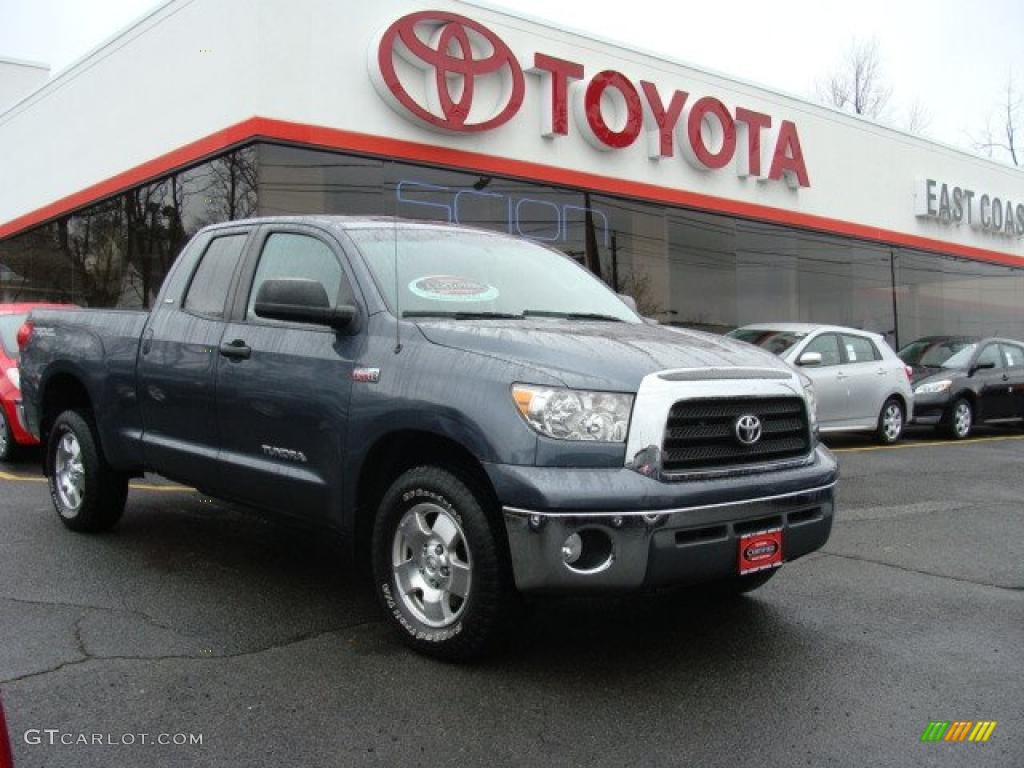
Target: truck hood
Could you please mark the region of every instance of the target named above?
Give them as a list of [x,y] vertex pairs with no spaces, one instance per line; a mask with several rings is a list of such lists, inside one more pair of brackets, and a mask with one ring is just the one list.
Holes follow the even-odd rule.
[[580,322],[560,320],[462,320],[429,319],[416,321],[427,340],[439,345],[486,355],[513,363],[537,368],[557,378],[570,387],[636,391],[643,377],[653,372],[671,369],[755,367],[791,372],[791,368],[772,354],[747,343],[707,333],[665,326],[606,322]]

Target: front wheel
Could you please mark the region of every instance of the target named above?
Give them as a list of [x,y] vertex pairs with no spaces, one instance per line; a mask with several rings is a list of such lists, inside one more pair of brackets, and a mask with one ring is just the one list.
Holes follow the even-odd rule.
[[112,528],[121,518],[127,497],[128,477],[110,467],[102,455],[91,412],[68,410],[58,416],[49,432],[46,455],[46,472],[52,501],[61,521],[67,528],[79,532],[100,532]]
[[969,401],[964,398],[958,398],[952,405],[950,413],[950,421],[947,430],[950,437],[961,440],[967,438],[970,434],[973,424],[973,410]]
[[900,438],[904,429],[905,417],[903,405],[896,397],[887,400],[883,406],[879,415],[876,433],[876,438],[879,443],[887,445],[896,443]]
[[487,515],[488,499],[458,476],[441,467],[423,466],[407,470],[393,483],[380,504],[372,537],[372,556],[375,587],[388,618],[406,643],[421,653],[447,660],[464,661],[480,655],[490,648],[510,613],[513,594],[510,571],[496,522]]

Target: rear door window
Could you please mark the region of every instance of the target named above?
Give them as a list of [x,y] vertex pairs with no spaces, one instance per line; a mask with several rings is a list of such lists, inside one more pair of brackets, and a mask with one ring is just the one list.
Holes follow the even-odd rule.
[[185,311],[215,319],[224,319],[228,292],[239,263],[248,234],[238,234],[214,238],[209,244],[193,276],[183,306]]
[[831,366],[840,364],[842,361],[839,344],[839,337],[835,334],[831,333],[827,333],[819,336],[808,343],[802,354],[813,353],[820,353],[822,358],[821,366]]
[[870,362],[882,359],[880,354],[871,340],[865,337],[850,335],[842,335],[843,347],[847,361],[850,363],[857,363]]

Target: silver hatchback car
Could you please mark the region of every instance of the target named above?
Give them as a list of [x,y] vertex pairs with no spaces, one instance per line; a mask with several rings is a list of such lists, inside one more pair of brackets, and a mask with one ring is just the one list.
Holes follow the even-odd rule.
[[746,326],[730,332],[729,336],[767,349],[803,371],[814,384],[819,428],[822,432],[855,431],[874,431],[879,442],[887,444],[896,442],[913,416],[913,393],[910,370],[891,349],[882,336],[871,332],[843,327],[801,323],[772,323]]

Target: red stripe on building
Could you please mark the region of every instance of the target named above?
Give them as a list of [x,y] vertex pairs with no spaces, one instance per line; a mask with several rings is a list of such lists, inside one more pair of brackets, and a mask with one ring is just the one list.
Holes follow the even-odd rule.
[[0,238],[5,238],[98,201],[208,158],[234,146],[262,138],[428,164],[589,190],[614,195],[808,229],[892,245],[901,246],[1003,265],[1024,267],[1024,258],[1001,252],[932,239],[825,217],[589,173],[569,170],[532,162],[325,127],[259,117],[252,117],[1,225]]

